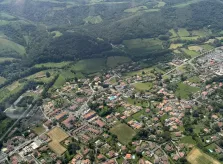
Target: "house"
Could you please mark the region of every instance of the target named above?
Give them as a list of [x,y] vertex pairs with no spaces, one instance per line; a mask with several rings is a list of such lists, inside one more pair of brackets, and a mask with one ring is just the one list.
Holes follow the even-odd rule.
[[89,112],[83,116],[84,118],[84,119],[88,120],[92,118],[96,115],[96,112],[95,111],[91,111]]
[[67,129],[71,129],[73,127],[72,122],[76,120],[75,119],[74,116],[69,116],[67,119],[62,122],[62,123]]
[[99,119],[94,122],[98,125],[98,126],[102,128],[103,127],[105,126],[105,123]]
[[126,154],[125,159],[129,159],[127,160],[132,159],[132,155],[130,154]]
[[63,120],[63,119],[69,114],[65,111],[61,113],[56,116],[55,117],[56,120],[59,121]]

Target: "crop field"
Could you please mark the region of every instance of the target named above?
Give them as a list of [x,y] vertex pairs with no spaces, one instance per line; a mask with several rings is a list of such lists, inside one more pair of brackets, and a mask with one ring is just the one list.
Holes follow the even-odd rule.
[[179,96],[184,99],[188,99],[190,94],[194,93],[200,90],[199,88],[190,86],[186,84],[182,83],[179,83],[178,87],[175,94],[178,96]]
[[188,154],[187,158],[188,162],[190,162],[192,164],[220,164],[220,162],[211,157],[203,152],[199,149],[197,148],[193,148],[189,154]]
[[120,123],[116,125],[110,130],[111,132],[112,133],[118,136],[118,140],[122,143],[124,144],[128,144],[132,139],[136,133],[134,130],[127,125],[123,123],[124,124]]
[[91,59],[81,60],[79,61],[70,68],[75,71],[84,73],[89,74],[101,71],[103,69],[106,67],[106,60],[103,58],[93,58],[95,59]]
[[86,18],[84,20],[85,23],[96,24],[101,23],[103,20],[100,15],[96,16],[89,16]]
[[189,50],[184,48],[180,49],[186,54],[192,57],[195,57],[199,55],[199,53],[194,51]]
[[176,49],[183,46],[183,44],[173,44],[173,43],[170,45],[170,49]]
[[124,12],[133,13],[137,12],[138,11],[145,10],[149,9],[145,6],[137,6],[139,7],[135,7],[124,10]]
[[121,64],[130,62],[132,60],[128,57],[122,56],[110,56],[112,57],[108,57],[107,60],[107,66],[111,68],[113,68]]
[[196,40],[200,37],[196,36],[186,36],[179,38],[182,40],[190,40],[188,41],[193,40],[191,41]]
[[182,37],[190,36],[190,34],[187,30],[183,28],[179,28],[178,30],[178,34],[181,38]]
[[2,38],[0,38],[0,53],[14,52],[20,55],[24,55],[26,51],[24,47],[16,43],[6,39]]
[[65,149],[60,143],[61,142],[70,136],[66,134],[61,128],[57,127],[55,127],[55,128],[48,132],[47,134],[51,139],[52,140],[49,144],[49,146],[56,154],[61,155],[66,151],[66,147]]
[[149,82],[145,83],[135,83],[134,86],[137,90],[143,91],[151,89],[153,86],[153,84]]
[[39,68],[43,67],[52,68],[62,68],[66,66],[72,62],[62,62],[58,63],[48,62],[49,63],[38,64],[34,65],[34,67]]

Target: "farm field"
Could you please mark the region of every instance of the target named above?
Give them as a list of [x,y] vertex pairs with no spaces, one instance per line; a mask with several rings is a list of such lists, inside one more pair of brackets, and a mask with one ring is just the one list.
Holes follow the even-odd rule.
[[201,149],[195,148],[194,147],[188,155],[187,158],[188,162],[190,162],[192,164],[202,164],[200,163],[205,164],[220,164],[220,162],[214,159],[200,150]]
[[121,143],[126,144],[130,142],[136,133],[134,130],[127,125],[123,123],[120,123],[116,125],[110,130],[111,132],[112,133],[118,136],[118,139]]
[[48,144],[49,146],[56,154],[61,155],[66,151],[66,147],[65,149],[60,143],[61,142],[70,136],[66,134],[61,128],[57,127],[55,127],[55,128],[48,132],[47,134],[51,139],[52,141]]
[[106,60],[103,58],[93,58],[95,59],[91,59],[81,60],[79,61],[71,67],[72,68],[70,69],[75,71],[84,73],[89,74],[97,72],[99,72],[106,67]]
[[132,60],[130,58],[123,56],[110,56],[112,57],[108,57],[107,60],[107,66],[111,68],[113,68],[121,64],[130,62]]
[[208,44],[204,44],[204,45],[199,46],[202,47],[205,51],[212,50],[214,47]]
[[0,53],[4,53],[11,52],[17,53],[19,55],[23,56],[26,52],[25,48],[22,46],[16,43],[6,39],[2,38],[0,38]]
[[188,46],[188,49],[191,51],[196,51],[197,52],[202,50],[202,47],[198,46]]
[[56,81],[55,82],[53,86],[57,88],[63,85],[63,83],[64,85],[66,81],[64,77],[60,74]]
[[38,64],[34,65],[34,67],[39,68],[43,67],[52,68],[62,68],[71,63],[72,62],[62,62],[58,63],[48,62],[49,63]]
[[191,94],[196,92],[200,90],[199,88],[190,86],[186,84],[182,83],[180,83],[179,82],[178,87],[175,93],[177,97],[179,96],[184,99],[188,99],[190,95]]
[[142,91],[148,90],[152,88],[153,86],[153,84],[149,82],[145,83],[137,83],[133,84],[136,89]]

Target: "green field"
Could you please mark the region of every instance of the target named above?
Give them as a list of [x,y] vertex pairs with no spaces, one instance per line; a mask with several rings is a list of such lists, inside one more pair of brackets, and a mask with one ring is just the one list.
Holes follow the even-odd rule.
[[12,61],[16,59],[14,58],[10,58],[0,57],[0,63],[2,63],[6,61]]
[[111,68],[115,68],[117,66],[121,64],[130,62],[132,60],[128,57],[122,56],[110,56],[112,57],[108,57],[107,60],[107,66]]
[[51,35],[52,33],[54,38],[59,37],[63,35],[60,31],[53,31],[52,30]]
[[55,87],[57,88],[60,87],[65,84],[66,81],[64,77],[60,74],[57,80],[55,81],[54,86]]
[[199,88],[190,86],[186,84],[182,83],[180,83],[179,82],[178,87],[175,93],[177,97],[178,96],[179,96],[184,99],[188,99],[190,94],[194,93],[200,90]]
[[41,125],[41,126],[34,127],[32,130],[38,135],[39,135],[45,132],[45,128]]
[[48,62],[49,63],[38,64],[34,65],[34,67],[41,68],[41,67],[54,68],[62,68],[71,63],[72,62],[62,62],[58,63]]
[[191,56],[192,58],[198,56],[200,54],[198,52],[192,51],[185,48],[181,48],[182,51],[187,55]]
[[6,39],[2,38],[0,38],[0,53],[4,53],[13,52],[18,54],[19,55],[24,55],[26,52],[25,48],[22,46],[16,43]]
[[163,48],[162,45],[162,41],[158,39],[133,39],[129,40],[124,40],[123,43],[126,47],[126,48],[132,52],[137,54],[139,55],[141,53],[151,52],[155,50],[159,50]]
[[106,66],[106,59],[102,58],[93,58],[95,59],[91,59],[81,60],[79,61],[71,67],[71,69],[78,72],[82,72],[87,74],[96,73],[94,72],[99,72],[105,68]]
[[214,47],[208,44],[205,44],[200,46],[201,47],[206,51],[212,50]]
[[180,142],[186,144],[190,144],[195,145],[196,143],[196,141],[191,138],[193,137],[189,136],[183,136],[185,137],[181,138]]
[[194,83],[200,83],[201,81],[202,80],[198,77],[196,76],[192,76],[194,77],[189,78],[188,81]]
[[181,8],[185,7],[194,3],[196,3],[202,0],[190,0],[192,1],[188,1],[184,3],[180,3],[173,6],[174,7]]
[[100,15],[96,16],[89,16],[84,19],[85,24],[86,23],[95,24],[101,23],[103,20]]
[[193,36],[205,37],[209,35],[209,32],[202,30],[193,30],[192,33]]
[[149,82],[145,83],[137,83],[133,84],[136,89],[142,91],[148,90],[152,88],[153,86],[153,84]]
[[171,38],[175,38],[179,36],[178,35],[174,29],[172,29],[168,31],[171,33]]
[[146,10],[149,9],[145,6],[137,6],[139,7],[135,7],[124,10],[124,12],[130,13],[134,13],[138,11]]
[[169,49],[176,49],[183,46],[183,44],[178,43],[180,44],[172,44],[174,43],[171,44]]
[[186,37],[182,37],[179,39],[188,41],[193,40],[191,41],[196,40],[200,37],[196,36],[184,36]]
[[0,76],[0,84],[2,84],[7,80],[5,78]]
[[128,144],[132,139],[135,136],[136,132],[131,128],[127,125],[123,123],[120,123],[116,125],[110,130],[111,132],[112,133],[116,135],[117,135],[119,141],[124,144]]
[[190,36],[190,33],[184,28],[179,28],[178,31],[178,35],[181,37],[185,37]]

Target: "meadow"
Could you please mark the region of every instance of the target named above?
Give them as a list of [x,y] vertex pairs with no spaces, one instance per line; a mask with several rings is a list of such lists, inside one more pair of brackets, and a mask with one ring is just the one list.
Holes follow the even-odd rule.
[[39,68],[43,67],[50,68],[62,68],[66,66],[72,62],[61,62],[57,63],[50,62],[46,63],[38,64],[34,65],[34,67]]
[[103,20],[100,15],[96,16],[89,16],[86,18],[84,20],[85,23],[96,24],[103,22]]
[[124,144],[128,144],[132,139],[135,136],[136,132],[131,128],[127,125],[123,123],[119,123],[113,127],[110,131],[112,133],[116,135],[117,135],[119,141]]
[[61,155],[66,151],[66,147],[65,149],[60,143],[61,142],[70,136],[66,134],[61,128],[57,127],[55,127],[55,128],[48,132],[47,134],[51,139],[52,141],[48,144],[49,146],[56,154]]
[[106,59],[102,58],[95,58],[93,59],[87,59],[78,61],[78,62],[71,67],[71,70],[84,73],[87,74],[89,74],[102,71],[106,66]]
[[220,162],[214,159],[200,150],[201,149],[195,148],[193,148],[190,152],[187,157],[188,162],[190,162],[192,164],[220,164]]
[[151,89],[153,86],[153,84],[149,82],[145,83],[140,83],[142,82],[138,83],[133,84],[133,85],[137,90],[141,91],[145,91]]
[[128,57],[122,56],[111,56],[107,58],[107,63],[106,63],[109,68],[114,68],[119,65],[121,64],[130,62],[132,60]]
[[200,54],[198,52],[186,49],[187,48],[181,48],[182,52],[183,52],[187,55],[188,55],[193,58],[194,57],[198,56]]
[[194,93],[200,90],[199,88],[190,86],[186,84],[182,83],[180,83],[179,82],[178,87],[175,93],[177,97],[179,96],[184,99],[188,99],[190,94]]

